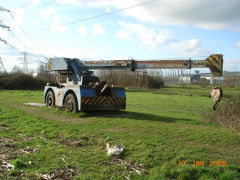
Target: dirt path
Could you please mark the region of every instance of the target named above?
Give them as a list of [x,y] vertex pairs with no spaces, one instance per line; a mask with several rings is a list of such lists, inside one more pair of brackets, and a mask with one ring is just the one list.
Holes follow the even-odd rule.
[[49,112],[45,110],[41,107],[28,106],[23,104],[24,103],[19,103],[6,100],[2,101],[4,100],[0,99],[0,105],[2,105],[12,107],[18,109],[27,114],[33,115],[37,117],[38,118],[42,118],[52,120],[56,120],[58,121],[71,123],[73,124],[86,123],[90,122],[92,118],[89,118],[69,116],[63,115],[52,110],[52,112]]

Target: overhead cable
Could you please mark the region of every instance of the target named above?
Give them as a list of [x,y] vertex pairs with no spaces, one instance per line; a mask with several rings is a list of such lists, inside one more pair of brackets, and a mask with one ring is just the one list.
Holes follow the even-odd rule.
[[19,5],[13,9],[13,11],[19,8],[23,8],[31,4],[34,0],[30,0],[28,1],[27,1]]
[[[27,38],[28,38],[32,41],[38,46],[41,48],[41,47],[38,42],[34,39],[27,33],[26,33],[22,27],[16,22],[14,17],[12,15],[12,19],[13,19],[15,23]],[[14,36],[15,37],[16,37],[16,39],[20,40],[18,39],[15,35],[15,34],[11,31]],[[47,60],[49,59],[45,56],[42,56]],[[37,49],[41,51],[38,47]]]
[[94,19],[101,17],[106,16],[120,12],[130,9],[140,6],[141,6],[152,3],[159,1],[161,0],[149,0],[151,1],[147,1],[140,3],[134,5],[119,9],[114,10],[109,12],[96,15],[89,17],[88,17],[74,21],[69,22],[67,23],[61,24],[54,26],[48,27],[38,30],[27,33],[29,34],[38,33],[40,32],[47,31],[54,27],[58,27],[70,25],[86,21]]

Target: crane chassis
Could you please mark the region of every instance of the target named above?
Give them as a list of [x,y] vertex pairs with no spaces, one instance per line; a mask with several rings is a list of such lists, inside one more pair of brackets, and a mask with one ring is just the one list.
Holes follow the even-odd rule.
[[126,108],[126,95],[124,87],[117,87],[109,86],[106,81],[101,81],[94,75],[92,70],[111,69],[131,69],[133,72],[137,69],[167,69],[171,68],[174,69],[209,68],[214,76],[222,76],[223,60],[223,56],[220,54],[214,54],[203,60],[153,60],[141,61],[132,59],[128,60],[118,60],[96,61],[84,61],[79,59],[63,58],[49,58],[49,70],[57,72],[57,82],[53,84],[47,83],[44,89],[44,101],[49,108],[56,106],[62,107],[69,112],[87,111],[104,110],[120,110]]

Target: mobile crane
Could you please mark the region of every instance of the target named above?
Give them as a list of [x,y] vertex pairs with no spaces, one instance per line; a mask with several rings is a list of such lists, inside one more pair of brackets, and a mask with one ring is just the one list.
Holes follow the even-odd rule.
[[63,58],[50,58],[48,65],[50,71],[58,71],[57,79],[57,83],[52,84],[48,82],[44,89],[44,101],[49,108],[54,106],[63,107],[69,112],[103,110],[118,110],[125,109],[126,105],[126,98],[125,89],[122,87],[112,87],[107,85],[106,81],[99,81],[98,77],[94,76],[93,75],[91,70],[112,69],[130,69],[134,71],[138,69],[174,69],[209,68],[211,72],[214,76],[221,76],[223,67],[223,55],[219,54],[214,54],[203,60],[153,60],[141,61],[132,59],[128,60],[115,60],[93,61],[84,61],[79,59]]

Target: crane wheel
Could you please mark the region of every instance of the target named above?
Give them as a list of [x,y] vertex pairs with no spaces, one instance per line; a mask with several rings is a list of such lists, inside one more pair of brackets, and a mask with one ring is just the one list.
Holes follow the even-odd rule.
[[71,93],[67,95],[64,102],[65,110],[68,112],[76,113],[77,111],[77,101],[75,97],[72,93]]
[[55,97],[53,92],[52,91],[48,91],[47,95],[46,96],[46,105],[50,108],[54,107],[55,105]]

